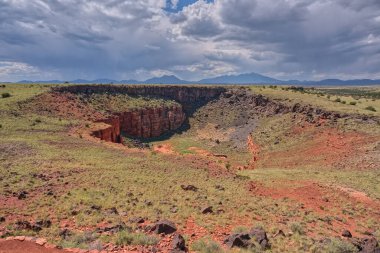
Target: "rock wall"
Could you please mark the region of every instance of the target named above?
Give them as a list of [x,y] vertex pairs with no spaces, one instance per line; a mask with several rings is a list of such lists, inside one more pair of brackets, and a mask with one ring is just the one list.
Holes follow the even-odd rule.
[[121,131],[122,131],[129,135],[136,137],[148,138],[157,137],[168,131],[177,129],[185,122],[186,116],[183,110],[181,105],[176,105],[171,107],[149,108],[143,109],[119,114],[120,123]]
[[109,142],[121,143],[122,141],[121,132],[125,132],[126,134],[134,137],[145,138],[159,137],[166,132],[178,129],[184,123],[186,116],[181,105],[173,105],[175,106],[156,108],[147,108],[131,111],[121,113],[101,121],[106,124],[106,127],[101,128],[93,132],[93,136]]

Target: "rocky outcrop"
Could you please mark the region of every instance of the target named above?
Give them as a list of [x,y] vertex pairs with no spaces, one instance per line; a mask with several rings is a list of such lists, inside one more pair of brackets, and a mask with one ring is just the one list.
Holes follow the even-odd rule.
[[94,131],[93,131],[92,135],[102,140],[109,142],[121,143],[122,139],[120,129],[120,120],[118,116],[117,116],[99,121],[106,124],[106,126],[100,128]]
[[181,103],[185,110],[194,103],[205,102],[217,97],[222,93],[226,91],[226,88],[222,87],[193,86],[156,85],[73,85],[71,86],[66,86],[53,88],[54,91],[59,92],[65,92],[77,94],[92,94],[96,93],[101,94],[127,94],[133,96],[151,96],[171,99]]
[[136,137],[148,138],[157,137],[168,131],[177,129],[185,122],[186,116],[183,110],[181,105],[175,105],[170,107],[150,108],[132,111],[119,114],[120,124],[121,130],[127,134],[131,136]]
[[157,108],[144,108],[116,114],[113,116],[104,120],[99,121],[106,124],[106,126],[94,131],[92,135],[105,141],[120,143],[122,142],[121,131],[131,136],[141,138],[147,138],[158,137],[167,132],[178,129],[184,123],[186,116],[181,105],[174,105],[169,107],[166,106]]

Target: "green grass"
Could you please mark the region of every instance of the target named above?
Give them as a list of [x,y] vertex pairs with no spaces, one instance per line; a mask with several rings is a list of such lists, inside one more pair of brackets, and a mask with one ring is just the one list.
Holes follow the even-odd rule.
[[[380,100],[378,95],[380,92],[380,88],[376,86],[372,88],[343,88],[320,89],[306,90],[302,92],[298,92],[293,90],[288,90],[279,87],[275,88],[264,88],[261,86],[251,86],[252,91],[259,94],[262,94],[270,98],[280,99],[288,103],[295,103],[310,104],[327,110],[345,113],[363,114],[380,116],[379,110],[373,111],[366,109],[367,107],[380,108]],[[352,102],[357,102],[356,106],[349,105]],[[337,103],[337,102],[345,101],[345,103]]]

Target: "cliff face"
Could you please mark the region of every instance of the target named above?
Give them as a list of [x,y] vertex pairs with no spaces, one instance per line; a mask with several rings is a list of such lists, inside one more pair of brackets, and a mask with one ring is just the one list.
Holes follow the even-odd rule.
[[115,142],[120,143],[122,142],[121,131],[122,131],[129,135],[134,137],[147,138],[157,137],[168,131],[177,129],[184,123],[186,116],[182,109],[181,105],[175,105],[170,107],[152,108],[148,108],[120,113],[110,118],[100,121],[108,125],[107,126],[93,132],[93,136],[109,142]]
[[106,119],[99,121],[106,124],[103,126],[96,130],[92,132],[92,135],[103,140],[110,142],[121,143],[122,139],[120,129],[120,120],[118,116],[117,116]]
[[138,110],[130,112],[124,112],[119,115],[120,123],[121,130],[127,134],[136,137],[149,138],[153,137],[157,137],[170,130],[176,130],[182,125],[186,118],[185,114],[182,109],[182,106],[176,104],[176,106],[156,108],[150,108]]

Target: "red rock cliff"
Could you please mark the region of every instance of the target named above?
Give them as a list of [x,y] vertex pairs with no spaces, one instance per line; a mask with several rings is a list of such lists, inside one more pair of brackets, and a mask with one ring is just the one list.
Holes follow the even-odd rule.
[[175,105],[168,107],[166,106],[158,108],[147,108],[126,112],[120,113],[110,118],[100,121],[107,124],[107,127],[94,131],[92,135],[106,141],[119,143],[122,142],[121,131],[122,131],[131,136],[136,137],[148,138],[157,137],[168,131],[177,129],[184,123],[186,116],[181,105]]

